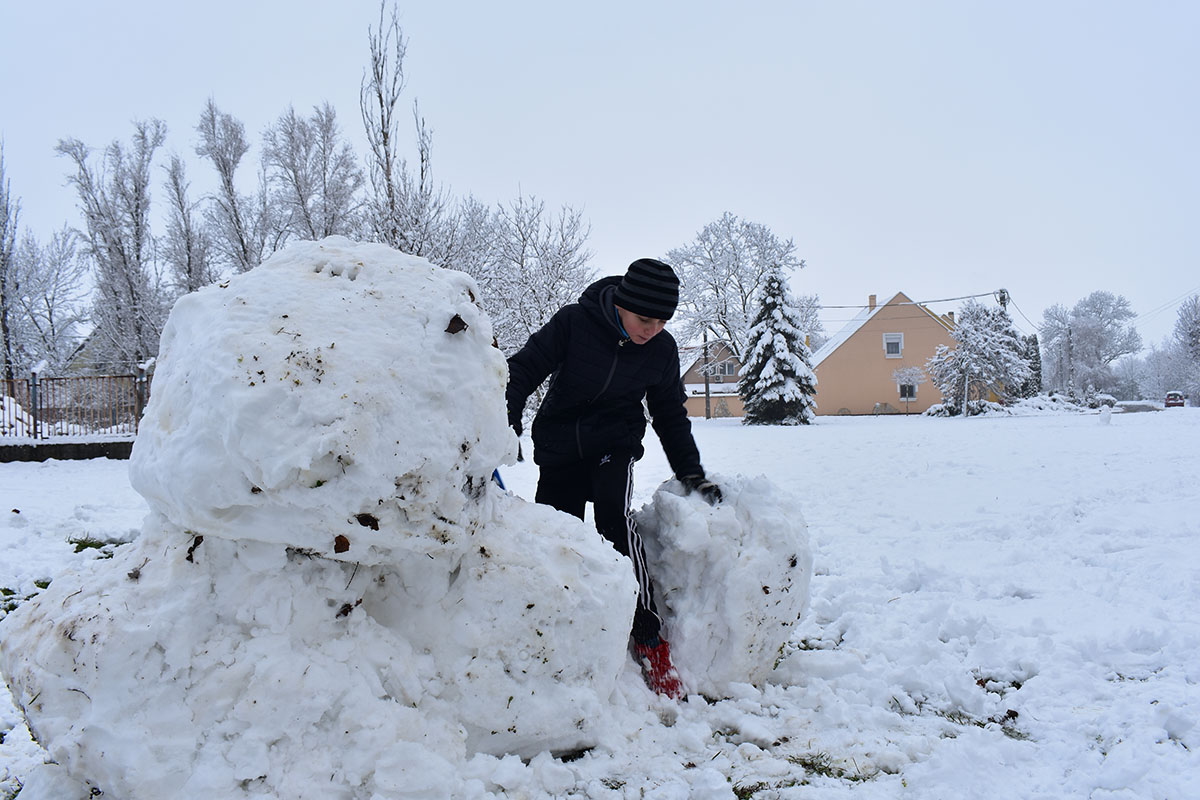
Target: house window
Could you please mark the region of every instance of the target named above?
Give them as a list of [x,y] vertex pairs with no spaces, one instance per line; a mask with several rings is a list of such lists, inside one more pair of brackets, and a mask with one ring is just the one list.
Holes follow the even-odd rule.
[[900,400],[916,400],[916,385],[912,384],[899,384],[899,394]]
[[727,360],[711,365],[710,370],[710,376],[711,382],[718,383],[722,383],[736,375],[736,365],[731,361]]
[[903,347],[903,333],[883,333],[883,344],[886,358],[901,358]]

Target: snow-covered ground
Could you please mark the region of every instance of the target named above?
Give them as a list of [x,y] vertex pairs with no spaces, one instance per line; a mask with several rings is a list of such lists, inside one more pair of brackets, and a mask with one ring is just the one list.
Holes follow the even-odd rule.
[[[1076,414],[960,419],[896,418],[823,418],[803,428],[745,428],[733,420],[698,421],[694,427],[707,469],[718,474],[765,475],[802,498],[815,560],[811,608],[765,688],[743,687],[728,699],[674,703],[648,694],[631,666],[621,692],[623,746],[596,749],[573,761],[475,755],[454,783],[403,797],[770,798],[1183,798],[1196,796],[1200,772],[1200,410],[1185,408],[1152,413]],[[76,554],[68,539],[128,539],[141,529],[147,505],[129,486],[124,461],[0,463],[0,584],[18,601],[68,566],[95,557],[96,549]],[[0,689],[0,797],[9,796],[41,760],[7,694]],[[646,502],[669,469],[651,434],[647,456],[637,467],[637,505]],[[503,470],[509,490],[531,499],[537,470],[527,462]]]

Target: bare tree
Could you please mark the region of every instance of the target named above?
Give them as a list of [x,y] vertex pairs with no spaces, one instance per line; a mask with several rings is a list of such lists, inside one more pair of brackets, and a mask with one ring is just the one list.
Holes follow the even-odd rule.
[[19,321],[19,284],[17,252],[16,244],[20,210],[19,200],[13,197],[5,166],[3,144],[0,142],[0,357],[3,361],[3,378],[10,382],[15,378],[17,363],[19,359],[18,329]]
[[706,330],[712,337],[725,341],[738,359],[745,361],[748,333],[755,309],[755,299],[769,270],[778,267],[786,279],[788,272],[804,267],[804,262],[796,257],[793,240],[781,240],[767,226],[742,220],[727,211],[721,218],[705,226],[692,243],[668,251],[666,261],[675,267],[681,281],[681,292],[678,330],[683,341],[698,341]]
[[398,209],[400,202],[397,196],[398,174],[402,168],[398,151],[398,124],[395,118],[396,107],[406,84],[403,67],[407,44],[399,23],[398,10],[393,6],[389,22],[385,25],[385,2],[381,2],[379,28],[368,31],[370,62],[360,86],[360,110],[370,150],[369,163],[369,179],[373,192],[368,204],[368,223],[374,238],[395,247],[401,238]]
[[364,180],[351,146],[342,139],[333,107],[326,103],[314,109],[312,118],[299,117],[291,107],[264,133],[263,157],[285,229],[290,236],[313,240],[332,235],[353,235],[358,229],[357,213],[360,203],[358,196]]
[[249,196],[239,194],[235,180],[238,168],[249,149],[242,123],[230,115],[218,109],[211,98],[206,105],[196,129],[201,138],[195,153],[211,162],[217,173],[219,184],[217,192],[211,196],[206,214],[216,248],[236,272],[244,272],[256,266],[270,253],[282,245],[284,237],[277,213],[271,204],[265,170],[259,170],[259,191]]
[[93,324],[93,365],[104,370],[127,370],[157,353],[159,338],[167,307],[153,264],[153,239],[150,226],[151,168],[154,155],[165,139],[166,127],[160,120],[138,121],[129,148],[116,140],[105,151],[99,174],[91,165],[89,148],[77,139],[60,140],[55,150],[72,160],[75,172],[68,180],[75,186],[85,222],[84,247],[96,270],[96,296],[91,317]]
[[375,238],[405,252],[425,257],[437,264],[448,267],[457,223],[453,206],[445,192],[435,186],[432,174],[432,134],[414,99],[413,116],[417,136],[418,168],[414,177],[406,160],[399,155],[399,122],[395,113],[405,85],[403,66],[406,44],[395,5],[385,25],[386,1],[380,5],[379,29],[369,31],[370,64],[360,86],[360,108],[370,151],[368,172],[371,191],[365,206],[367,231]]
[[219,274],[212,262],[212,240],[208,230],[196,212],[198,204],[189,199],[189,183],[184,162],[178,155],[172,155],[168,166],[165,186],[168,202],[167,232],[162,241],[162,256],[172,276],[175,292],[180,295],[192,292],[215,281]]

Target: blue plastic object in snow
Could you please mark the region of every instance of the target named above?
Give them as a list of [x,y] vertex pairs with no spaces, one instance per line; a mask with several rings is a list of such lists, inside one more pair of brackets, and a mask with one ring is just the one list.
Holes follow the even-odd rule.
[[507,491],[504,483],[497,468],[493,472],[492,480],[503,490]]

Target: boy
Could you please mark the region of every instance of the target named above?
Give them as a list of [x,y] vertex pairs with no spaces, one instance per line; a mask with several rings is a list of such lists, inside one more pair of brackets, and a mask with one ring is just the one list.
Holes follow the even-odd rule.
[[548,375],[553,377],[532,425],[534,460],[540,470],[535,500],[583,519],[586,502],[592,501],[597,530],[631,561],[640,591],[631,635],[649,687],[676,700],[684,693],[667,644],[662,638],[643,546],[630,510],[633,464],[644,454],[645,404],[674,474],[689,491],[698,491],[712,505],[722,500],[719,487],[706,479],[685,409],[676,342],[663,328],[677,307],[679,281],[670,266],[658,260],[643,258],[633,262],[623,277],[605,277],[588,286],[577,303],[564,306],[508,360],[509,378],[506,395],[509,422],[519,434],[526,400]]

